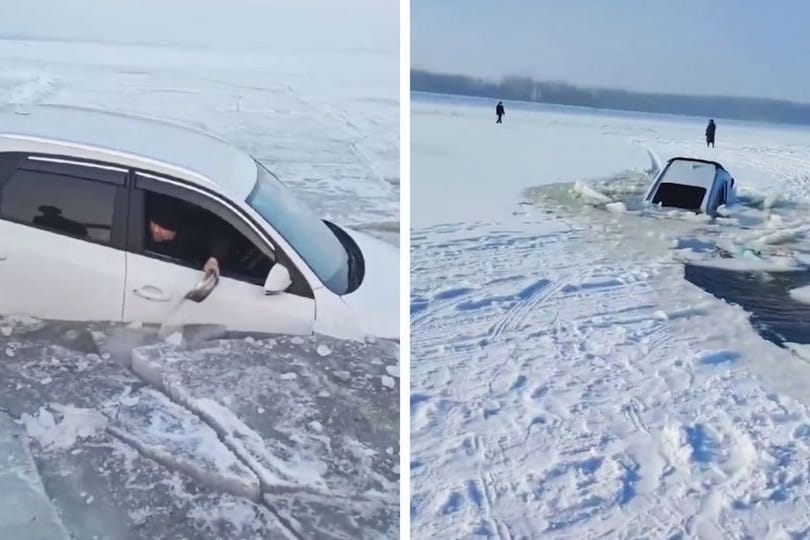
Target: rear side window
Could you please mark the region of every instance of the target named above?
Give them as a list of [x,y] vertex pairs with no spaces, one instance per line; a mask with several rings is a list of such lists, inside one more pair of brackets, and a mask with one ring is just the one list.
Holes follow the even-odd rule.
[[116,186],[111,184],[54,173],[23,169],[19,169],[4,182],[0,194],[0,218],[40,228],[69,236],[106,244],[111,243],[116,193]]

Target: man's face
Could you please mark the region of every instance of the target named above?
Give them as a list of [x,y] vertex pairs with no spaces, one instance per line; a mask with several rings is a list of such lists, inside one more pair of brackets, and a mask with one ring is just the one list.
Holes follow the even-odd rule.
[[150,221],[150,231],[153,241],[158,242],[165,242],[174,240],[177,232],[163,227],[159,225],[153,221]]

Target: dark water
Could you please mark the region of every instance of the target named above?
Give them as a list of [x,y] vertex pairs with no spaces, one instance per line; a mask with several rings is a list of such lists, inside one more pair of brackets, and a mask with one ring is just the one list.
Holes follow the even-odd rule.
[[786,342],[810,344],[810,305],[794,300],[789,294],[789,290],[810,284],[810,271],[779,272],[764,274],[760,272],[742,272],[697,266],[685,265],[684,274],[685,279],[713,295],[730,303],[739,305],[751,315],[751,322],[756,331],[765,339],[781,346]]

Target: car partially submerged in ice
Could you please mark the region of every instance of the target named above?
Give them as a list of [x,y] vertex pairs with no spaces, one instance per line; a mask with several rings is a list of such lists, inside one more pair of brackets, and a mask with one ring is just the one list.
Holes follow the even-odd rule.
[[667,161],[665,165],[656,175],[645,197],[645,201],[655,205],[686,210],[716,216],[718,207],[732,202],[734,198],[734,180],[727,170],[718,162],[688,157],[673,157]]
[[[359,232],[321,219],[260,162],[217,137],[164,121],[80,108],[41,106],[27,111],[0,115],[0,313],[28,315],[49,320],[135,322],[160,325],[170,318],[180,324],[216,324],[235,331],[304,335],[318,333],[343,338],[398,338],[398,248]],[[181,224],[206,223],[228,239],[219,279],[203,274],[200,261],[156,249],[149,214],[157,207],[176,209]]]

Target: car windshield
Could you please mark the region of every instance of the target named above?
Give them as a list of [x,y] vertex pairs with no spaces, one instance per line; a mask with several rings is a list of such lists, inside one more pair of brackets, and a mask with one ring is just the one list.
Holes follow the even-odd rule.
[[257,161],[258,175],[255,185],[246,202],[271,225],[300,256],[329,290],[342,295],[349,289],[349,265],[347,252],[339,240],[326,224],[305,204],[296,197],[276,176]]

